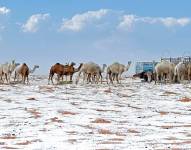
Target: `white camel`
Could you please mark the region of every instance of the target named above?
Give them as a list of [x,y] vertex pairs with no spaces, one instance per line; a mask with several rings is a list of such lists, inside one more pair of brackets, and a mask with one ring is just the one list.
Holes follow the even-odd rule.
[[113,80],[116,78],[118,84],[120,79],[121,81],[121,77],[123,73],[129,70],[131,63],[131,61],[129,61],[127,66],[124,65],[117,62],[113,63],[112,65],[108,66],[107,71],[107,78],[106,76],[107,80],[107,84],[108,82],[108,76],[109,78],[111,83],[113,83]]
[[175,67],[174,74],[175,78],[176,76],[179,83],[180,82],[184,80],[185,78],[186,73],[187,71],[187,67],[185,63],[181,62],[179,62]]
[[101,76],[101,82],[102,80],[102,76],[101,74],[103,70],[104,72],[105,65],[103,65],[103,69],[101,69],[99,65],[93,62],[90,62],[83,64],[79,71],[76,81],[76,85],[79,81],[79,79],[82,72],[83,74],[83,84],[86,79],[89,80],[90,80],[90,77],[94,77],[92,76],[96,77],[95,81],[97,82],[95,83],[98,83]]
[[39,69],[39,65],[33,65],[35,66],[31,69],[29,71],[30,74],[33,74],[38,67]]
[[90,69],[88,74],[87,72],[87,82],[91,82],[94,83],[92,82],[98,83],[99,82],[99,78],[101,78],[101,84],[102,82],[102,78],[103,80],[102,74],[107,66],[108,65],[104,64],[103,65],[102,69],[99,65],[95,64],[96,66],[96,71],[91,70],[90,72]]
[[165,80],[165,77],[166,75],[170,82],[174,81],[173,80],[174,74],[175,64],[167,61],[163,61],[159,63],[155,66],[156,79],[154,80],[158,80],[156,81],[160,82],[158,81],[162,82],[160,81]]
[[11,60],[13,61],[10,63],[1,64],[0,67],[0,77],[3,81],[3,77],[4,75],[7,82],[7,83],[11,83],[10,82],[11,75],[15,68],[19,65],[21,65],[19,63],[15,63],[15,60]]
[[191,77],[191,63],[188,63],[187,67],[187,71],[188,81],[190,81]]
[[3,77],[5,76],[5,78],[8,84],[8,73],[4,73],[4,72],[8,72],[8,62],[4,64],[0,64],[0,77],[3,83],[4,81]]

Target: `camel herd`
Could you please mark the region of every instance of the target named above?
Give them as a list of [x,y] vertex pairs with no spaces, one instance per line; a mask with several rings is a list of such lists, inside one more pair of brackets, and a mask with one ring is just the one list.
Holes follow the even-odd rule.
[[186,62],[180,62],[177,64],[175,64],[171,62],[165,61],[163,61],[159,63],[155,66],[155,70],[154,72],[156,75],[156,79],[154,80],[160,82],[164,81],[169,80],[169,82],[172,82],[170,83],[177,81],[177,82],[181,82],[186,79],[190,81],[191,71],[191,64],[190,62],[184,63]]
[[0,64],[0,80],[4,83],[5,79],[7,83],[10,83],[11,79],[11,75],[14,74],[14,81],[19,81],[19,77],[21,76],[22,78],[21,82],[25,84],[25,83],[27,79],[27,83],[29,83],[29,78],[28,80],[29,73],[34,73],[34,71],[38,68],[40,67],[38,65],[34,65],[33,69],[29,69],[29,68],[26,63],[20,64],[21,63],[16,63],[15,60],[13,60],[9,63],[7,62],[4,64]]
[[[70,82],[74,81],[73,80],[73,75],[78,72],[75,83],[78,84],[79,81],[82,74],[83,84],[84,82],[91,83],[96,83],[103,82],[103,74],[106,68],[106,77],[107,83],[112,83],[116,80],[117,83],[121,83],[120,82],[121,77],[124,72],[128,71],[131,65],[131,61],[129,61],[127,65],[119,64],[121,63],[116,62],[108,66],[104,63],[102,67],[95,63],[94,62],[82,63],[76,68],[75,67],[76,64],[73,62],[70,64],[62,65],[64,64],[57,63],[52,66],[51,67],[49,73],[48,84],[52,83],[53,84],[54,84],[53,79],[53,77],[56,73],[57,77],[57,81],[59,84],[61,78],[63,80],[65,76],[67,82],[67,76],[71,77],[70,78]],[[176,81],[181,82],[184,80],[189,80],[190,82],[191,76],[191,63],[180,62],[177,64],[167,61],[161,61],[155,65],[154,70],[151,72],[146,72],[145,75],[146,75],[149,82],[150,82],[155,79],[155,83],[158,82],[164,82],[168,81],[171,83]],[[0,80],[4,83],[5,79],[7,83],[10,83],[11,76],[13,73],[14,77],[14,81],[20,82],[19,81],[20,76],[21,78],[21,83],[25,83],[25,82],[29,83],[29,74],[31,74],[39,67],[38,65],[34,65],[33,69],[29,69],[29,68],[26,63],[20,64],[21,63],[16,63],[14,59],[10,63],[0,64]]]
[[[53,84],[53,78],[54,74],[57,74],[58,78],[58,82],[59,82],[61,77],[65,76],[70,75],[70,81],[72,81],[72,77],[75,72],[79,72],[78,73],[76,80],[76,84],[78,83],[80,78],[81,74],[83,75],[83,84],[86,80],[87,83],[91,82],[92,83],[97,83],[101,82],[102,83],[103,76],[102,74],[107,66],[107,74],[106,78],[108,83],[110,80],[111,84],[116,78],[117,83],[119,83],[119,79],[121,78],[122,73],[123,73],[128,70],[131,64],[131,62],[128,62],[128,65],[126,66],[117,62],[114,63],[108,66],[105,64],[104,63],[102,68],[97,64],[93,62],[90,62],[86,63],[81,63],[78,68],[74,68],[74,64],[76,63],[72,63],[69,65],[63,65],[59,63],[57,63],[51,67],[49,75],[48,85],[51,79],[52,83]],[[109,78],[109,81],[108,80]]]

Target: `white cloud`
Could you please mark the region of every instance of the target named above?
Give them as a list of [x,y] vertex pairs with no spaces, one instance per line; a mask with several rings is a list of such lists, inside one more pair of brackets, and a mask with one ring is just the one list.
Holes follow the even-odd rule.
[[151,24],[161,24],[167,27],[180,26],[184,27],[185,26],[191,23],[191,19],[189,18],[182,18],[166,17],[141,17],[134,15],[124,15],[122,21],[119,23],[118,28],[129,30],[133,25],[134,24],[139,22]]
[[39,27],[39,24],[43,21],[47,20],[48,19],[50,15],[48,14],[37,14],[33,15],[28,19],[26,23],[22,25],[23,32],[37,32]]
[[172,17],[169,17],[165,18],[160,18],[159,21],[161,21],[165,26],[169,27],[177,25],[181,26],[185,26],[189,24],[191,21],[191,19],[189,18],[179,18],[177,19]]
[[88,23],[93,23],[91,22],[97,21],[101,19],[107,14],[108,14],[109,10],[105,9],[101,9],[97,11],[89,11],[82,14],[78,14],[73,16],[70,20],[64,19],[63,18],[63,22],[60,28],[60,31],[69,30],[75,31],[79,31],[83,29]]
[[121,28],[129,28],[127,29],[131,28],[135,21],[136,22],[137,21],[137,17],[134,15],[125,15],[124,14],[123,19],[119,24],[118,27]]
[[5,15],[9,13],[10,13],[11,10],[5,7],[0,7],[0,15]]

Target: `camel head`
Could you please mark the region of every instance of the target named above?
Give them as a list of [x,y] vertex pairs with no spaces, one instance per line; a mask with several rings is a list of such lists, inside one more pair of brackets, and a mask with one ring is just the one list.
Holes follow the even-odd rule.
[[103,63],[102,72],[104,72],[104,71],[107,66],[108,65],[104,64]]
[[15,64],[15,60],[12,60],[12,64]]
[[34,68],[39,68],[39,65],[34,65]]
[[19,66],[21,64],[19,63],[15,63],[15,67]]
[[128,65],[131,65],[132,62],[130,61],[128,61]]
[[75,69],[75,72],[78,72],[81,68],[83,65],[83,63],[80,63],[79,67]]
[[79,68],[78,66],[79,70],[83,65],[83,63],[80,63]]
[[75,66],[76,64],[77,63],[71,62],[70,66]]
[[125,69],[127,72],[128,70],[129,69],[132,62],[130,61],[129,60],[127,67],[126,65]]
[[108,66],[105,64],[103,64],[104,69],[106,67]]

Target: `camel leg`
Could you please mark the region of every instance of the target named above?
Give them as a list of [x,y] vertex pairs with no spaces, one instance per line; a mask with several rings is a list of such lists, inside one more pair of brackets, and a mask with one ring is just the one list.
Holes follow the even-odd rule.
[[169,82],[172,83],[172,77],[171,73],[168,74]]
[[24,77],[23,84],[25,84],[26,78],[25,74]]
[[113,74],[109,74],[109,78],[111,83],[113,84],[112,75]]
[[22,75],[22,83],[24,83],[24,75]]
[[157,82],[157,76],[156,71],[153,75],[154,81],[156,85]]
[[69,81],[67,79],[67,75],[65,75],[65,76],[66,79],[64,80]]
[[[54,74],[50,74],[49,77],[49,82],[51,79],[51,81],[54,86],[53,78]],[[49,83],[48,82],[48,84],[49,84]]]
[[103,81],[102,80],[103,78],[101,73],[100,72],[101,81],[101,85]]
[[[89,77],[91,84],[95,83],[95,79],[93,74],[91,75],[90,73],[90,79]],[[92,76],[92,80],[91,78]]]
[[1,74],[0,77],[0,79],[3,83],[3,79]]
[[106,79],[108,85],[108,74],[107,72]]
[[172,79],[175,84],[176,81],[176,76],[174,75],[172,75]]
[[101,74],[97,74],[96,77],[96,84],[98,84],[99,83],[100,75]]
[[[78,84],[81,73],[81,71],[80,71],[76,79],[76,84]],[[83,78],[84,79],[84,75]],[[84,84],[84,80],[83,81]]]
[[70,82],[72,82],[73,75],[71,73],[70,76]]
[[119,83],[119,74],[116,74],[116,78],[118,85]]
[[94,81],[93,76],[90,74],[88,74],[87,77],[87,83],[91,83],[91,85]]
[[178,73],[177,78],[177,80],[180,84],[180,75]]
[[11,81],[11,73],[8,73],[9,77],[8,75],[9,84]]
[[16,77],[17,77],[16,71],[15,70],[14,82],[16,81]]
[[6,72],[5,74],[5,78],[7,83],[8,83],[8,77]]
[[51,74],[49,74],[48,83],[49,86],[50,82]]
[[181,75],[181,81],[183,84],[184,79],[184,75],[185,74]]
[[59,85],[61,75],[58,75],[57,85],[58,83]]
[[29,79],[27,74],[27,84],[29,84]]
[[[112,74],[112,80],[115,81],[115,77],[116,77],[115,74]],[[118,79],[116,79],[116,80],[117,80]]]
[[118,78],[120,84],[121,84],[122,76],[121,78],[122,74],[119,74],[119,78],[118,76],[119,80]]
[[159,74],[157,72],[156,78],[158,79],[156,79],[159,83],[160,78],[159,80]]

